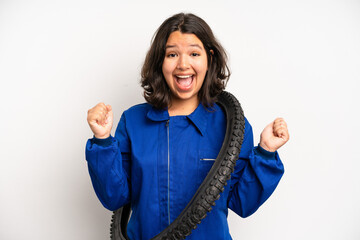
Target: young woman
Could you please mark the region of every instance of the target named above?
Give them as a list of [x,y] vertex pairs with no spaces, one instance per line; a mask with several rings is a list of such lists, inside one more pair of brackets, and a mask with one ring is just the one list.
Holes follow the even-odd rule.
[[[207,174],[218,154],[224,139],[226,124],[226,118],[223,111],[215,102],[217,96],[224,89],[230,74],[227,65],[225,52],[214,36],[209,26],[200,18],[194,15],[180,13],[166,19],[157,31],[142,68],[142,85],[147,103],[136,105],[125,111],[122,115],[113,138],[110,134],[113,123],[113,115],[111,106],[100,103],[88,111],[87,120],[94,135],[86,144],[86,157],[91,178],[96,194],[106,209],[115,210],[126,204],[131,202],[132,214],[127,230],[129,238],[133,240],[150,239],[159,233],[173,221],[186,206]],[[247,217],[256,211],[259,207],[274,191],[284,171],[283,165],[276,150],[290,139],[284,119],[277,118],[262,130],[260,144],[254,148],[252,128],[246,119],[245,124],[245,133],[240,155],[230,181],[213,209],[187,239],[217,239],[231,239],[227,223],[228,207],[242,217]]]

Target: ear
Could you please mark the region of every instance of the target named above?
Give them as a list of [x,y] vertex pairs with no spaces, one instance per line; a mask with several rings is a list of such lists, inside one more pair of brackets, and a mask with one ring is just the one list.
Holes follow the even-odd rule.
[[212,62],[212,58],[214,54],[214,52],[211,48],[210,51],[210,59]]

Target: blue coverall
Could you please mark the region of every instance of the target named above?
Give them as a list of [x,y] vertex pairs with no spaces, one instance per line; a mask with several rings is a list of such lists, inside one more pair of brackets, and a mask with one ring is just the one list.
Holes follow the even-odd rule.
[[[132,207],[132,214],[127,230],[130,240],[149,240],[163,230],[180,214],[192,197],[212,166],[222,145],[226,128],[226,116],[219,106],[215,105],[213,110],[208,111],[201,103],[194,112],[187,116],[169,116],[168,111],[156,109],[149,104],[143,103],[132,107],[124,112],[116,130],[115,137],[111,136],[107,139],[89,139],[86,146],[86,157],[93,186],[97,195],[104,207],[110,210],[115,210],[130,202]],[[284,172],[284,168],[277,152],[269,152],[258,146],[254,147],[252,128],[246,119],[245,133],[240,155],[230,181],[213,209],[187,239],[206,240],[232,239],[229,232],[227,217],[229,208],[242,217],[246,217],[255,212],[274,191]]]

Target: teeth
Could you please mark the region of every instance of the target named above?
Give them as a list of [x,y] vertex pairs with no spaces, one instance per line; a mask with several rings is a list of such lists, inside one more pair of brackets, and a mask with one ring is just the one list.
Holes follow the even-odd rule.
[[176,77],[181,78],[188,78],[192,76],[192,75],[181,76],[177,75],[176,76]]

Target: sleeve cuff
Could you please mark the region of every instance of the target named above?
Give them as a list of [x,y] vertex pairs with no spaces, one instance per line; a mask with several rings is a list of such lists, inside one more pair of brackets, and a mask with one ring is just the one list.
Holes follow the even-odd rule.
[[255,149],[256,152],[265,157],[269,159],[275,159],[276,155],[276,150],[275,152],[271,152],[266,150],[259,145],[261,144],[258,144],[258,145]]
[[91,140],[92,143],[100,146],[106,147],[111,145],[112,143],[113,136],[112,138],[111,134],[108,138],[102,139],[97,138],[94,136]]

